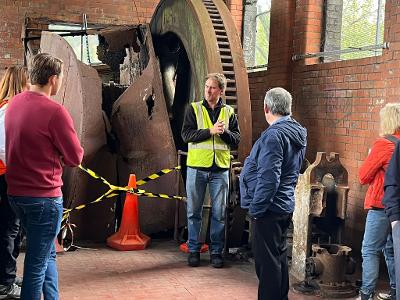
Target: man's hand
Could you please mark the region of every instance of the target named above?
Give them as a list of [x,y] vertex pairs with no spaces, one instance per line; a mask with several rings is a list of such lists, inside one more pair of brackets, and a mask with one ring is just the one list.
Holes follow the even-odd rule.
[[218,135],[223,133],[225,129],[225,125],[224,121],[220,120],[216,122],[212,128],[210,128],[210,131],[211,135]]
[[391,222],[391,226],[393,230],[394,228],[400,221],[398,220]]

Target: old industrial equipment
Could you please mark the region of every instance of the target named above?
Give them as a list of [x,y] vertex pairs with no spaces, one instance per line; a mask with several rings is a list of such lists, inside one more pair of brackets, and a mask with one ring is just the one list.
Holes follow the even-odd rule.
[[[190,102],[202,100],[205,74],[213,72],[224,73],[228,80],[224,101],[233,107],[238,115],[242,136],[239,148],[231,153],[237,161],[242,161],[251,149],[251,114],[248,81],[239,37],[230,13],[223,0],[162,0],[157,7],[150,24],[137,24],[129,26],[92,26],[88,29],[51,33],[47,25],[58,20],[26,19],[24,35],[26,58],[39,51],[50,53],[64,60],[64,79],[61,91],[55,99],[66,107],[71,114],[78,134],[85,150],[84,165],[94,170],[115,184],[126,186],[129,173],[135,173],[139,179],[162,169],[173,167],[177,164],[177,150],[185,150],[180,134],[185,108]],[[115,230],[115,216],[120,210],[122,199],[116,207],[111,200],[71,215],[72,222],[78,225],[76,235],[78,239],[103,240]],[[140,224],[144,233],[155,233],[174,227],[175,202],[143,197],[140,203]],[[106,188],[77,169],[69,170],[64,177],[64,194],[67,206],[74,206],[90,202]],[[97,56],[102,63],[87,65],[78,60],[72,48],[61,36],[81,36],[94,35],[98,37]],[[146,190],[169,194],[175,194],[180,180],[177,176],[165,176],[146,185]],[[236,206],[230,205],[231,216]]]
[[349,189],[348,184],[348,175],[347,171],[340,162],[338,153],[331,153],[329,157],[325,152],[318,152],[315,162],[309,166],[299,178],[295,193],[296,202],[293,217],[293,239],[292,246],[291,275],[300,282],[292,286],[297,292],[316,293],[324,297],[333,298],[350,297],[356,295],[356,289],[346,276],[355,272],[355,264],[351,256],[351,248],[341,244],[344,232],[344,224],[346,217],[347,197]]

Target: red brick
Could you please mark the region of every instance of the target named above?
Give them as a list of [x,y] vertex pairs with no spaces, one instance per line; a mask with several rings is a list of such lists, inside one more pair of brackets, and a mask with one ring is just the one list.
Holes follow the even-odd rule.
[[[155,241],[151,247],[142,251],[116,251],[99,244],[87,246],[97,251],[79,251],[63,253],[57,257],[59,279],[60,299],[67,299],[93,300],[114,299],[124,300],[133,299],[227,299],[257,299],[257,289],[258,283],[253,264],[242,262],[228,262],[229,267],[219,270],[209,267],[209,257],[206,253],[201,256],[201,264],[199,268],[187,268],[186,255],[180,251],[175,241]],[[22,271],[23,267],[24,252],[18,258],[18,270]],[[288,297],[300,300],[307,298],[295,296],[291,291]],[[219,284],[210,289],[216,277],[220,277]],[[236,280],[239,275],[240,281]]]
[[[345,159],[344,163],[349,172],[349,182],[357,183],[357,174],[359,165],[361,164],[378,133],[379,125],[379,110],[387,102],[398,102],[400,97],[400,9],[397,1],[391,0],[386,3],[385,28],[385,34],[392,33],[386,40],[393,44],[389,50],[385,50],[383,56],[321,64],[317,59],[312,59],[294,62],[292,71],[292,91],[299,100],[294,113],[300,122],[307,125],[309,132],[309,144],[307,155],[315,156],[315,152],[322,148],[338,150]],[[313,52],[318,52],[320,42],[313,32],[317,32],[322,19],[310,19],[315,16],[310,12],[314,1],[310,0],[296,1],[298,9],[296,10],[293,45],[295,53]],[[354,192],[351,197],[353,203],[359,203],[352,213],[359,215],[358,209],[362,210],[362,204],[365,193],[365,187],[362,191]],[[323,122],[322,118],[332,118],[333,114],[340,122]],[[343,105],[343,97],[347,97],[350,101]],[[352,139],[350,144],[343,139],[347,137]],[[363,219],[355,222],[363,224]],[[340,152],[344,150],[342,145],[345,145],[345,152]],[[315,63],[315,65],[306,65],[309,63]]]

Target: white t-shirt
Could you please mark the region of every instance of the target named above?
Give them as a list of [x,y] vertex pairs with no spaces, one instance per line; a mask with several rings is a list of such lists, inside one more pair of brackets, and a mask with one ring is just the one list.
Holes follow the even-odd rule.
[[5,164],[6,164],[5,151],[5,122],[4,124],[6,110],[8,106],[8,103],[0,107],[0,160]]

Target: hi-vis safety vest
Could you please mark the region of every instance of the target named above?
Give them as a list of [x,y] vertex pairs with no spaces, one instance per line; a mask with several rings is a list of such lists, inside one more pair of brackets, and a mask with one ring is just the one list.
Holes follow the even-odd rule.
[[[200,142],[192,142],[188,144],[188,150],[187,165],[191,167],[211,167],[215,158],[216,165],[221,168],[230,168],[230,146],[225,143],[218,135],[214,135],[210,138]],[[214,127],[207,110],[202,104],[202,101],[199,102],[194,102],[191,104],[194,110],[196,116],[197,126],[198,129],[208,129]],[[233,115],[234,111],[232,107],[225,105],[221,109],[218,120],[223,120],[228,127],[229,125],[229,118]]]

